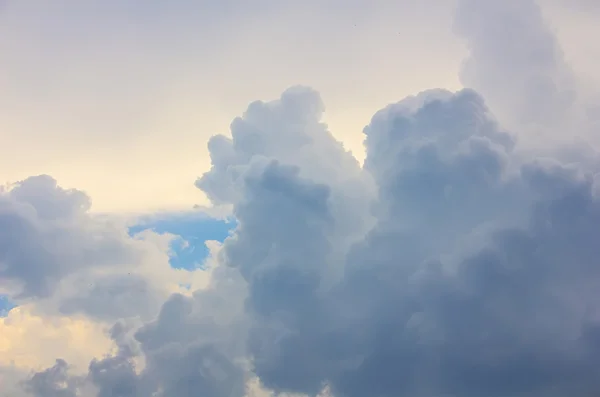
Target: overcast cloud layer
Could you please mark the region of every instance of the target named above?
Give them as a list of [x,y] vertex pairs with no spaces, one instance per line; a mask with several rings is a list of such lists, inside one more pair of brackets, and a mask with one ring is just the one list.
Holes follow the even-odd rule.
[[[455,92],[435,87],[379,109],[364,129],[365,162],[363,166],[323,124],[325,106],[319,93],[310,87],[292,86],[273,101],[254,101],[231,124],[230,134],[213,136],[208,143],[212,168],[194,182],[217,208],[230,208],[236,229],[222,244],[207,242],[209,256],[203,265],[175,269],[168,262],[175,236],[147,230],[131,235],[131,224],[116,217],[90,214],[90,197],[78,190],[62,189],[51,176],[34,176],[2,190],[0,198],[0,291],[18,305],[0,324],[0,344],[9,358],[0,357],[0,397],[260,397],[278,394],[347,397],[539,397],[588,397],[600,392],[600,243],[600,156],[584,140],[598,133],[588,95],[581,93],[576,72],[569,64],[539,5],[532,0],[458,1],[454,29],[470,51],[460,76],[465,88]],[[547,141],[562,130],[560,145]]]

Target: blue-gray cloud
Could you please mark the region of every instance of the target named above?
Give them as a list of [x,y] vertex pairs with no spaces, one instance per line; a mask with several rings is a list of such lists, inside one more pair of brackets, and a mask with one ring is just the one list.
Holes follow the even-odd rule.
[[94,215],[89,212],[91,204],[90,198],[81,191],[73,189],[62,189],[51,176],[42,175],[28,178],[0,191],[0,290],[4,295],[3,299],[15,304],[26,302],[38,302],[37,309],[68,314],[82,314],[111,322],[123,317],[140,317],[152,318],[170,292],[164,284],[173,274],[169,274],[168,258],[158,242],[151,241],[158,235],[142,235],[130,236],[125,225],[118,220]]
[[[471,44],[471,70],[484,95],[470,88],[456,92],[430,90],[377,111],[364,131],[367,157],[362,168],[320,121],[325,108],[317,91],[300,86],[286,90],[277,101],[253,103],[231,126],[231,137],[215,136],[209,143],[212,168],[195,183],[216,204],[230,205],[237,225],[214,259],[211,284],[188,297],[176,294],[168,298],[155,318],[139,326],[119,322],[110,332],[119,352],[92,361],[87,376],[70,376],[65,361],[32,376],[24,386],[35,396],[67,396],[95,388],[89,395],[105,397],[195,396],[228,397],[245,396],[247,380],[255,376],[268,391],[316,395],[324,390],[336,397],[427,397],[440,395],[462,397],[588,396],[600,390],[600,305],[596,297],[600,287],[599,247],[600,227],[600,202],[597,173],[588,161],[566,163],[556,158],[537,158],[518,151],[518,139],[495,119],[484,98],[488,95],[517,121],[540,123],[546,110],[561,119],[572,102],[549,83],[562,61],[534,3],[530,2],[462,2],[458,22]],[[521,42],[498,36],[501,23],[512,23]],[[515,68],[492,62],[514,54]],[[136,358],[144,358],[144,369],[135,369]],[[522,108],[508,103],[513,96],[524,104]],[[507,96],[497,95],[505,79]]]
[[74,272],[84,263],[91,267],[110,266],[120,262],[138,262],[139,254],[135,248],[122,239],[123,235],[109,224],[94,223],[87,213],[91,204],[89,198],[81,191],[61,189],[53,178],[43,175],[29,178],[17,184],[0,196],[0,260],[3,265],[0,269],[0,276],[6,283],[15,283],[18,298],[46,297],[50,295],[60,281]]
[[[492,118],[482,98],[471,89],[454,93],[436,90],[407,99],[378,112],[365,130],[367,155],[361,189],[325,169],[318,177],[309,177],[316,161],[288,160],[260,128],[240,129],[229,145],[243,151],[246,135],[266,140],[273,155],[250,155],[240,167],[239,157],[216,150],[212,161],[224,170],[234,166],[237,171],[221,181],[221,202],[232,203],[237,226],[233,236],[225,240],[212,285],[189,298],[175,295],[164,304],[158,317],[130,335],[138,349],[92,362],[86,382],[94,383],[102,396],[198,395],[244,396],[244,383],[251,374],[257,375],[264,387],[274,391],[316,395],[326,387],[334,396],[478,396],[587,395],[600,387],[596,373],[600,308],[595,298],[600,282],[600,272],[595,259],[600,253],[595,239],[600,235],[600,208],[593,175],[577,164],[564,164],[552,159],[524,159],[514,153],[514,138]],[[293,115],[289,128],[304,131],[295,112],[311,111],[304,101],[309,93],[315,105],[321,102],[312,90],[294,88],[282,97],[294,99],[284,113]],[[335,192],[343,191],[350,203],[360,203],[368,191],[371,205],[354,207],[360,216],[338,209]],[[281,118],[280,100],[258,108],[262,117]],[[343,218],[369,219],[369,227],[349,233]],[[142,353],[148,365],[136,374],[131,356]],[[323,164],[340,149],[331,144],[332,154],[323,149]],[[301,134],[295,141],[299,151],[307,144]],[[282,152],[293,152],[286,140]],[[245,117],[253,118],[252,106]]]
[[[261,381],[272,390],[315,394],[327,384],[335,395],[347,396],[484,395],[497,396],[590,391],[598,387],[593,369],[597,364],[588,352],[599,348],[588,334],[595,328],[593,290],[598,287],[595,236],[600,235],[594,219],[600,207],[592,194],[592,178],[574,167],[541,160],[522,164],[511,154],[512,140],[489,116],[481,97],[469,90],[457,93],[433,92],[414,98],[379,112],[365,130],[367,153],[365,168],[374,178],[379,189],[374,204],[376,223],[363,240],[352,247],[343,260],[344,276],[334,287],[322,288],[328,268],[338,266],[333,247],[341,231],[336,226],[330,191],[336,187],[301,178],[299,170],[273,161],[250,174],[241,185],[243,199],[235,207],[239,226],[235,238],[225,242],[224,255],[230,265],[238,268],[248,283],[249,295],[246,304],[254,319],[248,338],[248,348]],[[474,229],[487,224],[480,236],[472,236]],[[461,241],[476,245],[460,250]]]

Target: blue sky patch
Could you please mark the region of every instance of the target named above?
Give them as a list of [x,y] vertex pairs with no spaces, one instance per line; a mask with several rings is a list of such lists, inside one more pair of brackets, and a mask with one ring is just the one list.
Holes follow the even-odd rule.
[[6,317],[8,313],[11,309],[15,307],[15,306],[6,296],[2,295],[0,295],[0,317]]
[[182,237],[171,244],[172,254],[170,259],[171,267],[183,269],[194,269],[200,267],[209,253],[205,243],[208,240],[214,240],[222,242],[230,235],[231,231],[236,225],[235,221],[231,220],[225,220],[208,217],[206,214],[194,212],[167,214],[146,219],[142,219],[139,223],[129,228],[129,233],[133,235],[142,231],[150,229],[158,233],[170,233]]
[[[133,235],[142,231],[150,229],[158,233],[170,233],[182,237],[172,242],[171,249],[170,265],[176,268],[192,270],[201,267],[209,253],[204,241],[213,240],[223,242],[230,234],[236,225],[235,221],[212,218],[202,213],[192,212],[185,213],[169,213],[141,219],[140,222],[129,228],[129,234]],[[5,317],[12,308],[16,307],[6,295],[0,295],[0,318]]]

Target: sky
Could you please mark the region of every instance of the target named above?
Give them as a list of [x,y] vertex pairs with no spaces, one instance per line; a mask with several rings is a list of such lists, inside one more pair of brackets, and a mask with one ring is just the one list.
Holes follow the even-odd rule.
[[[204,195],[188,183],[210,167],[205,141],[215,133],[228,133],[229,124],[251,101],[272,99],[291,85],[302,84],[318,88],[328,108],[324,118],[331,130],[361,161],[364,157],[362,129],[375,111],[402,97],[433,87],[460,89],[459,69],[466,54],[465,42],[453,33],[454,0],[397,1],[379,0],[277,1],[265,0],[249,4],[235,0],[217,2],[181,0],[143,5],[138,1],[70,1],[4,0],[0,17],[0,71],[2,139],[0,174],[2,182],[15,182],[33,174],[50,173],[66,186],[83,189],[93,197],[96,211],[183,210],[194,204],[208,204]],[[563,42],[562,47],[584,77],[597,73],[599,54],[592,41],[580,38],[594,36],[593,2],[545,0],[544,9]]]
[[600,53],[599,2],[586,0],[322,0],[198,1],[142,2],[131,0],[0,0],[0,397],[461,397],[588,397],[600,391],[600,268],[597,262],[600,250]]
[[52,1],[23,0],[5,2],[0,17],[0,71],[2,138],[11,144],[2,146],[0,180],[13,183],[30,175],[49,172],[67,186],[83,189],[93,197],[95,211],[179,210],[207,202],[203,194],[190,183],[210,166],[206,142],[211,135],[228,132],[229,123],[253,100],[274,98],[291,85],[300,84],[318,87],[328,104],[327,120],[332,130],[360,157],[362,150],[361,128],[367,124],[374,111],[402,96],[433,86],[458,88],[457,70],[464,51],[460,42],[451,38],[451,4],[444,0],[428,0],[415,6],[409,2],[373,1],[263,1],[250,3],[234,0],[217,2],[181,0],[148,4],[137,1]]

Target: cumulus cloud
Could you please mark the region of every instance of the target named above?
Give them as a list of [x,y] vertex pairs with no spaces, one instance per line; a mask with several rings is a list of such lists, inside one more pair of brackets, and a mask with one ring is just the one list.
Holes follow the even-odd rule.
[[[0,194],[0,291],[5,299],[18,306],[0,318],[0,364],[3,374],[9,369],[23,378],[32,370],[40,370],[54,363],[57,358],[69,364],[61,364],[44,376],[38,376],[28,389],[30,393],[35,393],[50,384],[50,380],[69,369],[78,373],[85,372],[91,359],[111,352],[115,345],[105,333],[117,320],[148,321],[155,317],[163,303],[171,293],[181,290],[182,279],[189,284],[202,285],[202,276],[189,276],[169,266],[169,245],[174,237],[147,231],[129,236],[127,224],[115,217],[103,217],[90,214],[90,198],[81,191],[61,188],[53,178],[42,174],[3,188]],[[3,379],[13,380],[19,376],[3,375]]]
[[326,384],[334,395],[358,396],[367,394],[388,395],[522,395],[552,392],[571,393],[596,389],[595,363],[588,352],[598,348],[585,334],[598,325],[592,291],[599,286],[595,268],[594,217],[599,207],[592,193],[592,177],[574,167],[543,160],[522,163],[512,154],[513,140],[491,117],[481,98],[471,90],[454,93],[436,91],[423,93],[379,112],[365,130],[367,153],[365,168],[379,187],[374,203],[375,225],[362,240],[345,252],[343,280],[326,289],[321,288],[328,268],[338,266],[332,247],[344,230],[337,227],[329,192],[336,186],[301,177],[302,172],[274,160],[249,173],[241,187],[245,199],[235,207],[239,226],[235,237],[224,244],[225,261],[240,270],[248,285],[247,311],[253,315],[247,343],[256,374],[269,389],[316,395]]
[[[600,205],[594,195],[594,178],[583,169],[548,159],[524,160],[513,153],[514,139],[495,122],[480,95],[468,89],[455,93],[436,90],[402,101],[378,112],[365,130],[367,155],[361,189],[328,170],[311,177],[316,160],[305,162],[300,157],[286,161],[287,146],[280,151],[272,139],[272,155],[248,155],[244,162],[215,150],[213,162],[223,169],[235,168],[237,172],[222,180],[221,200],[233,205],[238,227],[220,250],[210,286],[189,297],[174,295],[164,304],[157,319],[139,328],[133,336],[146,363],[137,371],[130,351],[91,362],[89,374],[78,387],[75,377],[64,385],[82,390],[87,381],[103,396],[197,395],[225,396],[244,395],[247,381],[253,373],[267,390],[315,395],[325,388],[334,395],[460,395],[584,395],[597,389],[596,358],[599,308],[594,298],[600,279],[595,259],[599,253],[595,243]],[[363,214],[357,219],[370,219],[369,227],[351,235],[339,218],[351,215],[337,209],[334,192],[339,189],[354,203],[362,204],[367,191],[372,206],[353,208]],[[315,104],[321,103],[312,90],[295,88],[282,96],[297,96],[291,110],[314,109],[300,101],[309,94]],[[268,104],[273,120],[281,113],[281,100]],[[238,135],[257,134],[264,139],[268,132],[249,128]],[[59,362],[53,371],[63,377],[64,365]],[[330,277],[332,269],[341,269],[336,280]],[[236,134],[229,145],[241,145]],[[299,136],[298,151],[307,144]],[[334,155],[324,150],[324,162]],[[199,183],[209,180],[214,168]],[[341,253],[337,243],[347,248]]]
[[[75,372],[63,358],[23,380],[20,390],[32,396],[148,397],[237,396],[286,393],[312,396],[327,394],[339,397],[522,396],[588,396],[600,390],[600,304],[596,298],[600,287],[599,246],[600,198],[593,150],[585,161],[576,162],[519,152],[519,132],[503,125],[547,124],[546,113],[562,122],[576,103],[555,79],[561,77],[565,65],[536,5],[531,2],[464,2],[459,6],[458,25],[470,42],[471,54],[465,69],[472,86],[456,92],[434,89],[404,99],[377,112],[364,130],[366,158],[363,166],[331,135],[322,120],[324,105],[318,93],[308,87],[291,87],[274,102],[255,101],[231,125],[231,137],[215,136],[209,142],[212,168],[195,182],[216,205],[231,207],[237,225],[233,234],[213,250],[201,283],[188,274],[192,292],[167,295],[149,293],[145,283],[186,280],[154,269],[153,255],[169,244],[154,234],[133,240],[87,214],[85,195],[60,189],[47,177],[29,180],[3,194],[7,225],[30,238],[25,250],[9,232],[0,238],[3,276],[16,297],[60,301],[62,313],[78,313],[107,322],[124,316],[108,332],[114,350],[91,360],[86,373]],[[104,276],[84,293],[64,286],[88,273]],[[500,22],[509,23],[519,40],[508,40],[500,34]],[[125,262],[136,276],[124,279],[122,273],[106,270]],[[75,245],[69,250],[56,251],[65,235]],[[144,312],[144,302],[161,309]],[[505,56],[516,61],[509,69]],[[503,117],[494,117],[496,105]],[[81,271],[82,257],[89,266]]]
[[170,236],[144,232],[133,238],[128,235],[126,225],[118,220],[98,217],[89,213],[91,201],[82,191],[62,189],[53,178],[43,175],[29,178],[6,188],[0,197],[0,277],[2,289],[16,302],[43,300],[48,308],[53,305],[61,312],[70,314],[79,313],[115,320],[119,318],[142,315],[150,318],[156,313],[162,302],[178,282],[178,274],[168,266],[168,247]]

